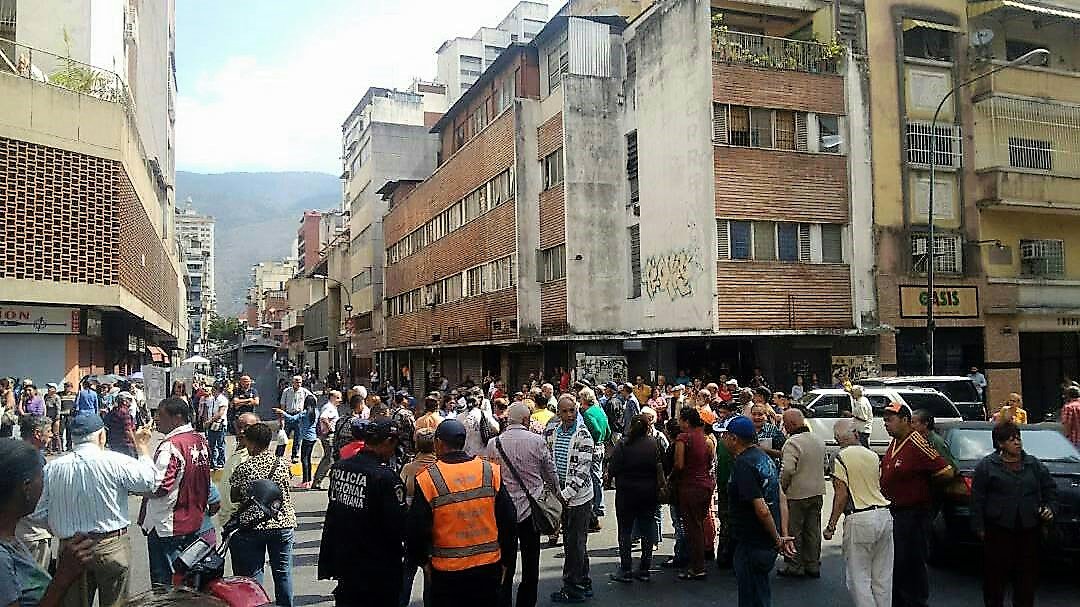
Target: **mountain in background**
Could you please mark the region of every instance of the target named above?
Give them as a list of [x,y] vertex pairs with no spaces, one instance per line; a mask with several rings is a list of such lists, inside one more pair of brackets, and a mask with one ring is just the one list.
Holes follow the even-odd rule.
[[280,259],[295,254],[292,248],[303,210],[340,208],[341,184],[337,176],[313,172],[277,172],[204,174],[178,171],[176,181],[176,204],[182,208],[190,196],[195,211],[215,217],[215,246],[217,306],[219,315],[236,315],[241,313],[249,282],[251,265],[261,261]]

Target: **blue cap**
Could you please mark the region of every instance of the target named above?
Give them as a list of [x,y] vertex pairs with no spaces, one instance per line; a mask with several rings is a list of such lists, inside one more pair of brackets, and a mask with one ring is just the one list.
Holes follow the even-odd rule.
[[466,436],[466,429],[462,423],[456,419],[448,419],[441,422],[436,428],[434,438],[447,441],[453,444],[463,443]]
[[752,421],[748,417],[741,415],[735,415],[713,425],[714,431],[721,433],[730,433],[739,438],[745,440],[751,440],[755,438],[757,434]]
[[98,431],[104,427],[103,421],[99,414],[95,413],[81,413],[73,417],[68,424],[68,430],[72,436],[86,436]]

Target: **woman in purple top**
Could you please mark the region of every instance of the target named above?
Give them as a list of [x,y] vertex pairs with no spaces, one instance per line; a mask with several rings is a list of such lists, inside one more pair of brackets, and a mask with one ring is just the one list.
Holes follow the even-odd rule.
[[44,399],[38,394],[36,386],[29,385],[24,388],[22,396],[22,403],[20,407],[20,415],[44,416],[45,412],[45,408]]
[[690,406],[679,411],[679,420],[682,431],[676,438],[673,470],[672,475],[678,492],[677,499],[683,519],[689,551],[688,570],[677,577],[682,580],[700,580],[705,578],[705,519],[709,512],[710,502],[715,486],[715,479],[710,469],[713,460],[706,443],[703,430],[704,425],[698,411]]

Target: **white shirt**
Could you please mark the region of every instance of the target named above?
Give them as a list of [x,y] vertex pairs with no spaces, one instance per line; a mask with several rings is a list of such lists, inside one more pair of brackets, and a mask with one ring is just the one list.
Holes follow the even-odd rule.
[[328,401],[321,408],[319,417],[320,422],[325,419],[330,421],[326,422],[326,423],[331,430],[336,426],[337,422],[340,418],[338,407]]
[[313,395],[308,389],[302,386],[295,390],[290,386],[284,390],[281,396],[280,404],[285,411],[290,414],[295,414],[303,409],[307,397]]
[[226,416],[229,403],[229,399],[224,393],[220,393],[217,397],[213,397],[212,403],[210,407],[209,413],[211,421],[224,420]]
[[490,412],[484,411],[478,406],[468,411],[467,414],[458,417],[459,421],[465,426],[466,432],[465,452],[471,456],[477,456],[482,454],[486,448],[486,444],[482,437],[480,429],[480,420],[482,414],[486,418],[493,431],[497,433],[499,429],[499,425],[497,421]]
[[970,373],[968,377],[974,384],[981,397],[981,395],[987,385],[987,381],[984,375],[980,372]]
[[853,399],[853,409],[852,413],[855,420],[856,429],[863,434],[871,434],[872,426],[873,413],[871,405],[867,397],[863,396],[858,399]]

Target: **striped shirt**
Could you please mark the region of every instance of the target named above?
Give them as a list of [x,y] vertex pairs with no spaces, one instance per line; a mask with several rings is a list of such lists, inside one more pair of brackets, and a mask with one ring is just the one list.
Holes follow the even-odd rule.
[[577,423],[569,429],[564,429],[561,423],[555,429],[555,437],[553,445],[553,454],[555,467],[561,484],[565,485],[569,468],[569,452],[572,439],[577,430]]
[[78,533],[103,534],[127,528],[131,522],[128,513],[128,493],[147,493],[155,488],[156,470],[152,461],[147,455],[137,460],[126,455],[102,449],[95,444],[85,443],[76,446],[74,451],[47,464],[44,469],[43,492],[32,518],[39,521],[45,521],[57,538],[69,538]]

